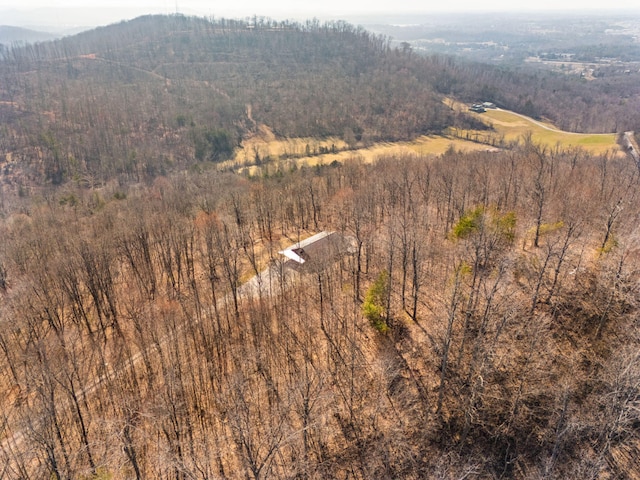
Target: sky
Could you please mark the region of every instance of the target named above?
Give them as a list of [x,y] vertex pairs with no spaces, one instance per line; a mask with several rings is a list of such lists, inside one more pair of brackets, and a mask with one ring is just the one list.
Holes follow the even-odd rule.
[[467,12],[482,12],[528,10],[567,10],[579,12],[602,10],[609,12],[616,10],[639,10],[639,0],[537,0],[524,5],[516,0],[458,0],[452,1],[430,0],[238,0],[91,0],[91,4],[86,0],[0,0],[0,24],[36,23],[47,18],[54,23],[83,23],[89,25],[102,25],[148,13],[182,13],[188,15],[201,15],[238,18],[254,15],[265,16],[276,19],[299,19],[316,17],[322,20],[357,15],[368,15],[442,12],[446,11]]

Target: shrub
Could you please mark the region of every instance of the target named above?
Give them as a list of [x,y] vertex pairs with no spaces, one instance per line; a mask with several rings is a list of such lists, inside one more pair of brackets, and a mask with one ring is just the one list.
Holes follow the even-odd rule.
[[509,243],[513,243],[515,238],[516,216],[515,212],[508,212],[502,215],[497,211],[495,211],[492,221],[495,231],[505,240]]
[[478,206],[472,210],[464,213],[457,223],[453,227],[449,237],[454,240],[467,239],[476,233],[483,230],[496,236],[502,241],[512,244],[515,238],[516,214],[511,211],[503,214],[496,208],[487,209],[483,206]]
[[385,303],[389,293],[390,283],[389,275],[387,271],[383,270],[367,292],[362,307],[363,313],[373,327],[379,332],[383,334],[387,333],[389,329],[388,320],[388,312],[386,312]]
[[463,239],[467,238],[476,232],[480,230],[484,212],[484,206],[479,206],[473,210],[464,214],[452,229],[451,236],[454,239]]

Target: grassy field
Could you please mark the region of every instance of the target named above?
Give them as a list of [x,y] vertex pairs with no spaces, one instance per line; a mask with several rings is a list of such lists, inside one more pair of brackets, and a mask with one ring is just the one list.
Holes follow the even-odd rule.
[[[582,134],[558,130],[551,124],[540,122],[516,113],[500,109],[490,110],[480,114],[470,113],[492,127],[491,131],[451,130],[450,135],[436,136],[422,136],[410,142],[378,143],[366,148],[347,149],[346,143],[338,138],[317,139],[313,138],[278,139],[266,126],[261,126],[257,134],[250,138],[244,140],[234,159],[226,163],[225,167],[232,167],[255,174],[261,170],[255,163],[268,163],[286,167],[297,166],[313,166],[356,158],[365,162],[372,162],[384,155],[440,155],[451,149],[462,152],[495,150],[500,142],[504,144],[520,142],[529,134],[534,143],[553,148],[559,147],[563,148],[580,147],[594,154],[601,154],[612,152],[623,154],[615,143],[615,134]],[[453,109],[467,111],[467,105],[447,99],[447,104]]]
[[[342,162],[353,159],[367,163],[372,162],[381,157],[391,155],[409,156],[426,155],[441,155],[451,148],[463,152],[495,150],[491,146],[484,144],[446,136],[422,136],[411,142],[378,143],[366,148],[359,148],[323,154],[296,157],[273,155],[270,158],[280,165],[284,164],[286,168],[293,166],[311,166],[329,164],[335,161]],[[246,158],[251,158],[245,145],[237,155],[236,159],[230,164],[238,168],[240,172],[247,172],[253,175],[259,173],[262,166],[248,165],[251,161],[245,161]],[[277,152],[283,142],[288,144],[294,141],[304,143],[305,139],[285,140],[272,141],[260,148],[268,149],[273,152]],[[326,141],[321,142],[315,139],[315,143],[325,145]]]
[[[247,171],[252,174],[257,173],[261,168],[255,165],[257,159],[264,163],[284,163],[289,166],[313,166],[321,164],[329,164],[335,161],[343,162],[355,158],[365,162],[372,162],[381,156],[390,155],[440,155],[453,148],[457,151],[465,152],[494,150],[494,148],[489,145],[450,136],[422,136],[410,142],[377,143],[365,148],[347,149],[346,143],[338,138],[317,139],[309,138],[277,139],[264,125],[257,135],[244,141],[232,161],[226,162],[224,166],[238,168],[242,171]],[[329,153],[320,153],[323,149]]]
[[[531,135],[532,142],[552,148],[559,146],[563,148],[580,147],[595,154],[603,154],[611,151],[619,152],[615,139],[615,134],[586,134],[562,131],[547,123],[536,121],[528,117],[509,111],[498,109],[494,110],[489,109],[484,113],[470,113],[494,128],[493,135],[499,137],[503,137],[505,142],[521,142],[526,135]],[[485,135],[488,132],[468,132],[472,134]],[[467,108],[466,105],[456,104],[454,108]]]

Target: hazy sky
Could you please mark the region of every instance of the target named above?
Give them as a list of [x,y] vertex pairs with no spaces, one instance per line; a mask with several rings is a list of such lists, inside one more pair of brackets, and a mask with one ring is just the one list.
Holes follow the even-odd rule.
[[[24,17],[29,10],[45,8],[59,13],[71,22],[83,21],[98,25],[129,18],[145,13],[171,13],[178,12],[190,15],[209,15],[233,17],[243,17],[256,14],[277,19],[294,18],[310,18],[315,16],[321,19],[352,15],[391,13],[424,13],[448,11],[467,12],[490,11],[537,10],[571,10],[579,12],[598,10],[639,10],[639,0],[538,0],[527,2],[526,6],[517,0],[458,0],[452,1],[438,0],[238,0],[89,0],[48,0],[0,0],[0,16],[4,12],[5,21],[0,17],[0,25],[8,23],[9,18],[18,18],[6,12],[12,11]],[[73,20],[65,12],[70,8],[77,9],[78,20]],[[59,22],[63,20],[51,18]]]
[[449,10],[465,11],[474,10],[555,9],[581,10],[588,9],[638,9],[638,0],[538,0],[526,3],[515,0],[460,0],[450,1],[428,0],[361,0],[357,1],[337,0],[301,0],[227,0],[223,1],[195,0],[93,0],[89,3],[85,0],[0,0],[0,9],[26,9],[44,7],[88,7],[129,8],[133,7],[155,11],[172,11],[185,9],[205,12],[213,12],[217,10],[236,10],[246,12],[264,13],[271,12],[297,12],[330,14],[334,13],[401,12],[419,11],[423,12]]

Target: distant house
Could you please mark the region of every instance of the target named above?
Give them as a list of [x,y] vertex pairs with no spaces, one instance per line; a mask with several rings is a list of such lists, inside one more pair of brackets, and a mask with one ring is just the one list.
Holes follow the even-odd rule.
[[325,231],[308,238],[278,252],[287,258],[286,266],[302,272],[307,271],[319,271],[337,260],[342,256],[354,252],[354,243],[352,239],[337,232],[327,232]]
[[483,113],[487,111],[483,105],[484,104],[474,104],[468,109],[471,111],[477,113]]
[[482,105],[485,109],[496,109],[497,107],[494,103],[490,102],[483,102]]

